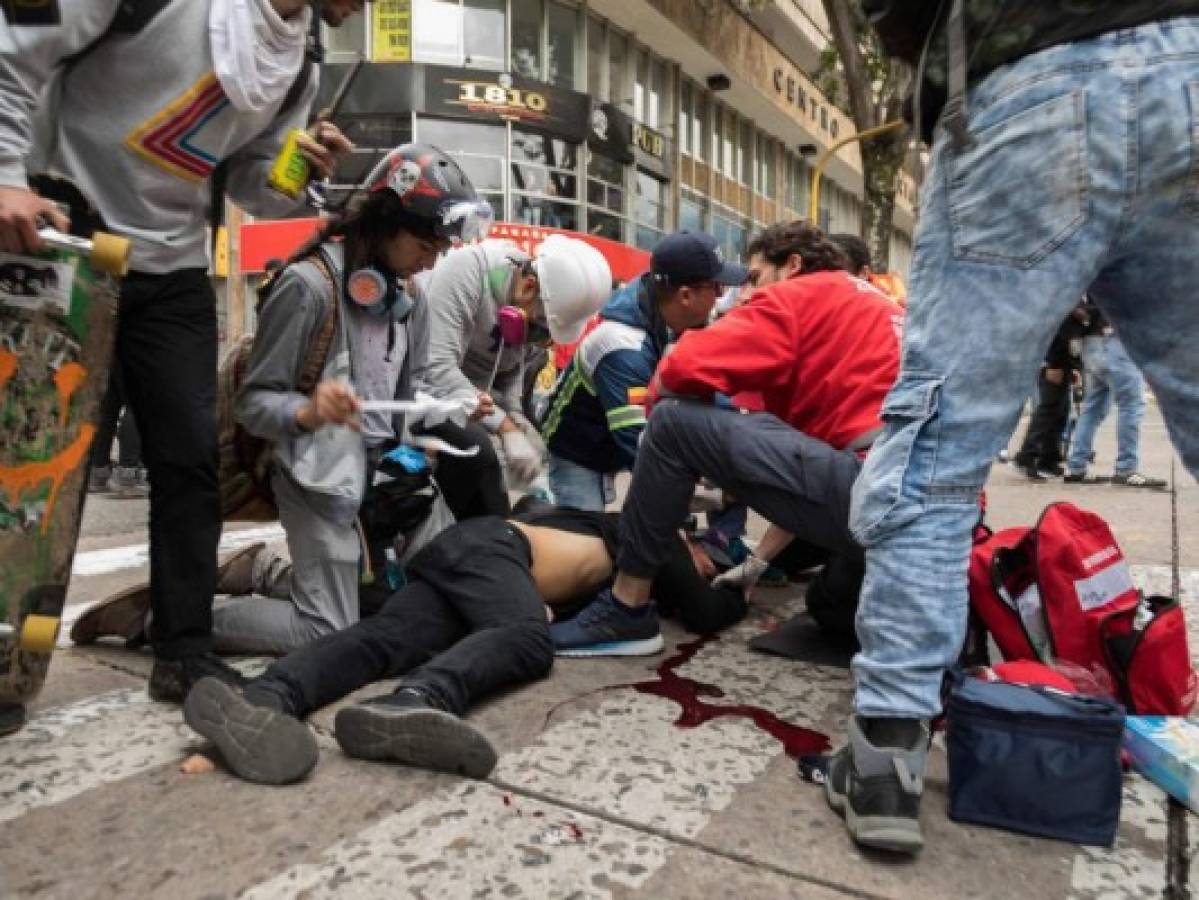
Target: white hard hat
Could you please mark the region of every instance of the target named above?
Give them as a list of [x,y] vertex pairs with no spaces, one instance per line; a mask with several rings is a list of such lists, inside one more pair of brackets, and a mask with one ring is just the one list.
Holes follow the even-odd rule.
[[532,265],[538,277],[541,297],[551,338],[558,344],[567,344],[579,340],[588,321],[599,309],[611,291],[611,271],[603,255],[591,245],[581,240],[555,234],[546,238],[537,250]]

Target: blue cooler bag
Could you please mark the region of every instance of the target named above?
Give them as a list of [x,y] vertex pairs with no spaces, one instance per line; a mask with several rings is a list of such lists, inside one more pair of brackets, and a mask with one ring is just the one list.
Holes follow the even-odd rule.
[[1120,749],[1125,715],[1122,707],[1112,701],[1064,693],[1055,689],[986,681],[958,676],[947,705],[947,737],[950,819],[1092,845],[1111,846],[1118,826],[1122,792]]

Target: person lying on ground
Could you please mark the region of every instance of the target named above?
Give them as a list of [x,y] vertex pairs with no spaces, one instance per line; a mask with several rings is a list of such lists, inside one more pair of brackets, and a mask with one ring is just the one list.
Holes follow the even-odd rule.
[[[650,390],[652,412],[642,440],[622,516],[622,537],[616,582],[573,620],[556,623],[551,632],[559,655],[652,654],[663,648],[652,596],[654,579],[673,534],[686,517],[695,482],[702,477],[735,496],[772,523],[753,556],[718,580],[748,591],[776,554],[796,536],[835,553],[808,591],[808,607],[817,621],[848,629],[862,576],[862,554],[848,528],[850,492],[866,451],[881,429],[881,401],[898,373],[902,312],[876,289],[844,271],[845,255],[813,225],[800,221],[768,227],[749,246],[776,267],[789,268],[791,276],[765,287],[713,325],[684,335],[660,365]],[[734,397],[747,391],[760,393],[765,412],[747,414],[710,402],[718,395]]]
[[[496,753],[484,734],[461,717],[476,703],[495,692],[546,677],[554,659],[548,624],[553,610],[584,604],[611,581],[619,539],[619,515],[550,508],[513,520],[480,516],[448,528],[415,557],[408,568],[409,583],[395,593],[379,613],[285,656],[240,690],[211,678],[198,683],[184,703],[184,718],[191,728],[214,743],[226,765],[241,778],[262,783],[289,783],[304,777],[318,762],[317,744],[303,717],[373,682],[398,676],[401,680],[393,691],[341,709],[335,718],[335,735],[348,756],[394,762],[482,778],[495,766]],[[664,607],[673,608],[686,628],[706,635],[732,625],[746,613],[746,603],[740,591],[712,588],[697,572],[688,549],[677,532],[664,545],[653,591]]]

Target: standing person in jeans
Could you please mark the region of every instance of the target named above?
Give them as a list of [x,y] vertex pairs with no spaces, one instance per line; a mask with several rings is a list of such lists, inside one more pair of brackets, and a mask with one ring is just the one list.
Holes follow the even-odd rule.
[[[101,406],[100,419],[91,453],[88,493],[104,493],[123,498],[145,497],[150,490],[142,463],[140,435],[132,411],[125,401],[119,367],[114,367],[110,377],[109,386]],[[111,455],[114,439],[119,441],[118,457],[115,468],[112,463]]]
[[[557,607],[585,602],[611,578],[619,537],[618,515],[549,508],[512,518],[477,517],[449,528],[416,555],[409,566],[410,582],[394,594],[378,614],[288,655],[239,691],[215,679],[202,680],[188,696],[183,712],[189,726],[215,743],[227,765],[243,779],[282,784],[300,779],[317,763],[318,749],[312,731],[299,720],[371,682],[399,676],[402,680],[396,690],[341,709],[335,720],[335,738],[348,755],[434,769],[479,778],[487,777],[496,762],[496,753],[485,735],[462,718],[473,704],[501,689],[524,684],[548,675],[554,657],[547,624]],[[701,578],[682,538],[675,534],[656,588],[687,628],[705,634],[731,626],[745,614],[746,604],[739,591],[711,587]]]
[[854,490],[852,529],[866,551],[866,572],[856,624],[862,650],[853,662],[856,691],[847,744],[833,758],[826,786],[830,806],[844,814],[851,837],[863,845],[912,854],[924,844],[918,820],[932,720],[941,711],[943,678],[962,650],[967,620],[967,568],[979,500],[993,460],[1017,424],[1029,374],[1038,365],[1059,323],[1086,291],[1108,316],[1161,402],[1172,439],[1190,473],[1199,474],[1199,330],[1195,286],[1199,281],[1199,193],[1194,175],[1199,92],[1199,1],[1179,0],[1078,6],[1066,3],[968,4],[954,0],[946,27],[932,24],[937,4],[868,2],[886,44],[912,61],[930,44],[921,108],[932,151],[916,236],[901,373],[884,406],[885,431],[875,444]]
[[1064,439],[1070,412],[1071,391],[1079,372],[1079,359],[1075,354],[1073,346],[1083,332],[1084,325],[1080,305],[1067,316],[1054,336],[1037,376],[1037,399],[1021,446],[1013,460],[1014,465],[1031,481],[1044,481],[1063,474]]
[[[864,453],[881,429],[880,406],[898,371],[902,313],[882,292],[846,273],[844,253],[816,227],[802,221],[769,226],[753,243],[773,266],[788,266],[795,274],[755,292],[749,301],[706,328],[686,333],[660,364],[649,394],[653,407],[639,450],[623,512],[619,573],[612,586],[572,620],[556,623],[551,630],[558,654],[567,656],[646,655],[663,648],[651,584],[674,532],[685,521],[694,486],[701,477],[732,494],[771,523],[753,555],[713,583],[738,587],[748,595],[773,558],[797,537],[834,555],[808,593],[809,610],[818,621],[835,622],[839,610],[853,610],[861,577],[861,551],[848,530],[850,493]],[[713,401],[749,392],[760,394],[763,412],[746,414]]]
[[704,326],[723,287],[744,284],[748,273],[742,265],[724,262],[715,239],[707,234],[682,231],[662,238],[652,250],[650,270],[614,293],[601,310],[601,323],[582,340],[554,387],[543,424],[543,434],[550,452],[549,485],[557,505],[587,510],[602,510],[615,499],[614,474],[632,468],[645,422],[643,395],[670,342],[687,330]]
[[[180,701],[196,679],[212,673],[235,682],[241,677],[212,653],[212,606],[221,523],[217,476],[216,380],[217,306],[207,273],[206,209],[212,199],[208,180],[218,163],[226,163],[228,195],[257,217],[295,212],[299,202],[267,188],[268,172],[290,129],[306,126],[318,79],[305,54],[313,7],[303,0],[174,0],[59,0],[51,4],[3,4],[6,29],[0,43],[0,251],[38,250],[40,218],[65,231],[69,226],[55,206],[28,190],[30,164],[37,160],[75,181],[111,231],[132,240],[131,270],[121,287],[116,359],[141,434],[150,483],[150,569],[153,611],[152,640],[155,658],[148,689],[154,699]],[[335,154],[350,150],[349,142],[328,122],[299,143],[317,178],[332,173]],[[332,27],[362,6],[361,0],[326,0],[316,8]],[[43,20],[47,6],[58,13],[52,24]],[[34,113],[53,118],[35,129]],[[33,146],[35,133],[46,136],[46,143]]]
[[1109,413],[1114,398],[1118,411],[1117,434],[1117,450],[1112,483],[1125,486],[1159,489],[1166,486],[1166,480],[1142,474],[1139,470],[1140,425],[1146,408],[1144,379],[1099,309],[1089,304],[1090,323],[1081,350],[1086,390],[1067,459],[1065,481],[1073,483],[1090,483],[1106,480],[1088,475],[1087,469],[1092,456],[1095,433]]

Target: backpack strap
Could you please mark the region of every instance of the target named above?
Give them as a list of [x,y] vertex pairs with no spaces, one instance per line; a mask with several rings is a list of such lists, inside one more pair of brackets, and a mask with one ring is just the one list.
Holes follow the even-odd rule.
[[311,395],[323,372],[338,324],[340,303],[332,264],[323,249],[318,248],[315,254],[309,257],[323,276],[329,289],[329,295],[321,321],[310,342],[297,385],[298,392],[305,395]]

